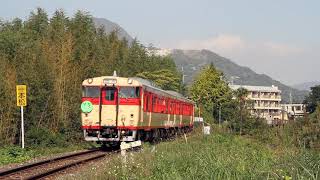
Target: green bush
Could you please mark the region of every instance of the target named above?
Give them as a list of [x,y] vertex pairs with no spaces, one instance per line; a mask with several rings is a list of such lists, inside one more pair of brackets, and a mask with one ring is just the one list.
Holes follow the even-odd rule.
[[50,147],[56,146],[63,147],[67,146],[67,143],[65,138],[62,134],[58,133],[54,133],[47,129],[43,128],[33,128],[29,130],[26,135],[26,141],[29,146],[33,146]]

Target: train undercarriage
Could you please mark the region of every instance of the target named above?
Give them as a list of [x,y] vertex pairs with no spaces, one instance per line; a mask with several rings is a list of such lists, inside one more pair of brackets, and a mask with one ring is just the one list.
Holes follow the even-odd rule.
[[98,130],[88,129],[84,130],[84,136],[86,141],[94,141],[100,144],[107,145],[117,145],[121,143],[119,142],[131,142],[139,140],[146,142],[153,142],[153,143],[162,141],[163,140],[168,140],[176,138],[176,137],[192,131],[192,127],[187,126],[185,127],[160,128],[148,130],[134,130],[122,129],[118,129],[114,127],[106,128]]

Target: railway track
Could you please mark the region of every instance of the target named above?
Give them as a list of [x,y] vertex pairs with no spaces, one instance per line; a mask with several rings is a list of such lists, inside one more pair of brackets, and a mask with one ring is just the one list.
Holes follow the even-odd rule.
[[99,159],[104,157],[111,152],[106,152],[99,149],[93,149],[95,150],[90,150],[57,157],[51,159],[40,161],[33,163],[24,165],[14,168],[3,171],[0,171],[0,180],[5,179],[23,179],[27,180],[32,179],[39,179],[44,178],[62,171],[74,166]]

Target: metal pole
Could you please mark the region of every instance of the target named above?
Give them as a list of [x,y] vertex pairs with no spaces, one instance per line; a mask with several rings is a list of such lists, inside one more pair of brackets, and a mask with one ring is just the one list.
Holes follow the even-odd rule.
[[21,106],[21,134],[22,138],[21,136],[22,142],[22,148],[24,149],[25,144],[24,143],[24,121],[23,110],[23,106]]
[[221,104],[219,107],[219,126],[221,123]]

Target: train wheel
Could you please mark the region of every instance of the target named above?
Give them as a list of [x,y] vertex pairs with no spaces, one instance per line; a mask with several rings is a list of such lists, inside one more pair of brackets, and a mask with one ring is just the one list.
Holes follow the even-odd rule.
[[174,135],[175,139],[178,138],[179,135],[178,134],[179,128],[174,128]]
[[170,129],[166,129],[166,140],[170,140]]
[[180,136],[183,134],[182,129],[183,128],[178,128],[177,132],[179,137]]
[[136,140],[141,140],[142,142],[144,138],[143,135],[144,134],[142,130],[138,131],[137,130]]
[[159,129],[154,129],[152,132],[152,137],[151,142],[154,143],[158,143],[160,140],[160,136],[159,138],[160,132],[159,134]]
[[171,138],[172,140],[176,139],[176,128],[171,128]]
[[151,135],[151,131],[146,131],[145,134],[145,139],[143,140],[147,141],[150,141],[152,136]]
[[168,129],[168,140],[174,140],[173,128],[169,128],[171,129]]

